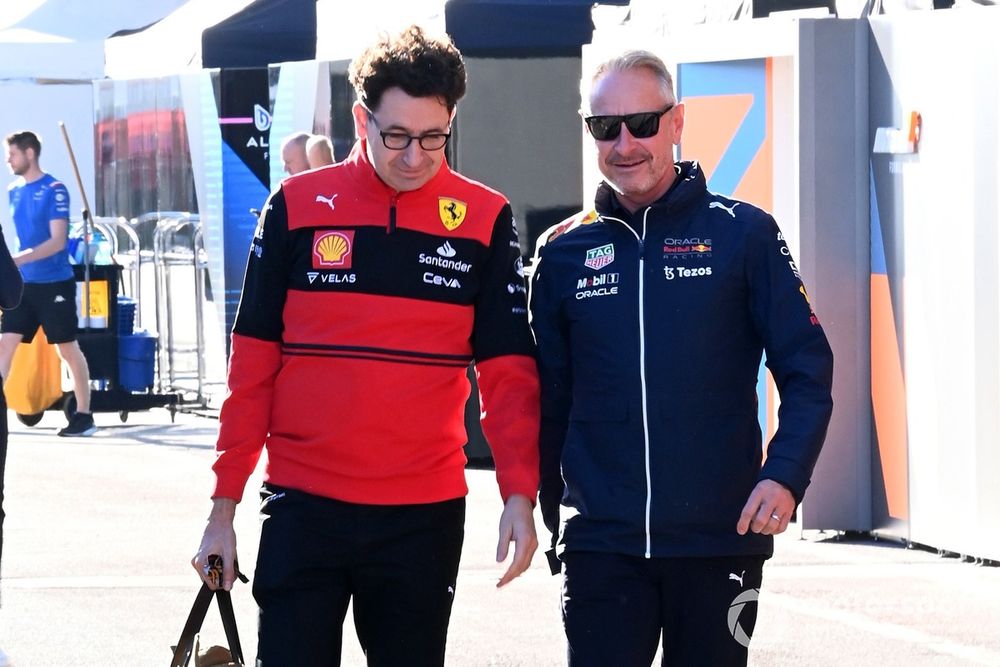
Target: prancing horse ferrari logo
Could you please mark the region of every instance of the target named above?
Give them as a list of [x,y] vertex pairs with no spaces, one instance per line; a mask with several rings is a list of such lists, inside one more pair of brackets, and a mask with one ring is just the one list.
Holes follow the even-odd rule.
[[439,214],[441,221],[447,230],[452,231],[459,227],[463,223],[466,216],[467,208],[467,204],[455,199],[444,197],[439,197]]

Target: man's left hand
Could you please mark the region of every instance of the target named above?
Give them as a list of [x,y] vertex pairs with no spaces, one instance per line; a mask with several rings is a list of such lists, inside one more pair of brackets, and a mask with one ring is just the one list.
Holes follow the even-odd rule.
[[498,564],[506,560],[510,542],[514,541],[515,549],[511,564],[497,584],[498,589],[523,573],[530,565],[532,557],[538,546],[535,528],[532,503],[526,496],[514,494],[508,498],[501,516],[499,526],[499,539],[496,558]]
[[737,532],[741,535],[745,535],[749,530],[755,533],[767,535],[776,535],[785,531],[795,508],[795,501],[793,495],[784,485],[772,480],[765,479],[759,482],[750,495],[744,507],[737,525]]

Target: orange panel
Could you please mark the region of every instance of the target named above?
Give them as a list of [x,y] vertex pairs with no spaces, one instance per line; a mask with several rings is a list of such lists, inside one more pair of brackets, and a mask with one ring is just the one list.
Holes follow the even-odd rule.
[[871,277],[871,328],[872,397],[878,446],[890,517],[903,520],[908,520],[908,463],[905,388],[888,281],[888,276],[874,273]]
[[698,160],[708,181],[721,160],[752,104],[754,100],[751,94],[704,96],[683,99],[685,110],[685,124],[683,134],[685,153]]
[[734,198],[750,202],[769,212],[773,211],[773,92],[772,59],[768,58],[765,62],[765,84],[766,90],[765,99],[759,102],[766,104],[765,117],[765,137],[759,149],[733,194]]

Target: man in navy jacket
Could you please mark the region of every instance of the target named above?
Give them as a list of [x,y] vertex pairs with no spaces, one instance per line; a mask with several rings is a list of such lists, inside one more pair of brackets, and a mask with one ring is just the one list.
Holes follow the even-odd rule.
[[[772,216],[754,206],[710,193],[698,163],[673,161],[673,145],[680,143],[685,108],[674,99],[672,78],[661,60],[651,53],[633,50],[602,63],[592,76],[585,120],[604,179],[596,194],[595,207],[547,231],[540,241],[532,280],[531,319],[539,349],[542,407],[540,501],[545,524],[553,532],[564,577],[563,610],[570,665],[651,665],[662,632],[664,664],[744,665],[754,624],[763,563],[773,552],[773,536],[784,531],[811,478],[831,414],[832,353],[783,237]],[[779,425],[763,456],[756,387],[763,352],[780,394]]]

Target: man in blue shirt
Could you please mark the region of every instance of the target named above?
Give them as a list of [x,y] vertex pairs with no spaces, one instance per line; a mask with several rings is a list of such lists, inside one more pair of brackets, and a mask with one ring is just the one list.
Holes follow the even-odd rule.
[[90,436],[96,431],[90,408],[89,368],[76,338],[78,317],[76,307],[76,284],[66,249],[69,219],[69,196],[65,185],[39,168],[41,146],[38,136],[29,131],[20,131],[6,136],[6,161],[12,173],[19,177],[9,188],[10,208],[20,248],[12,255],[24,278],[24,294],[19,307],[3,311],[0,328],[0,375],[7,377],[17,344],[30,341],[41,326],[49,342],[56,345],[59,355],[69,368],[73,381],[78,410],[66,428],[59,431],[60,436]]

